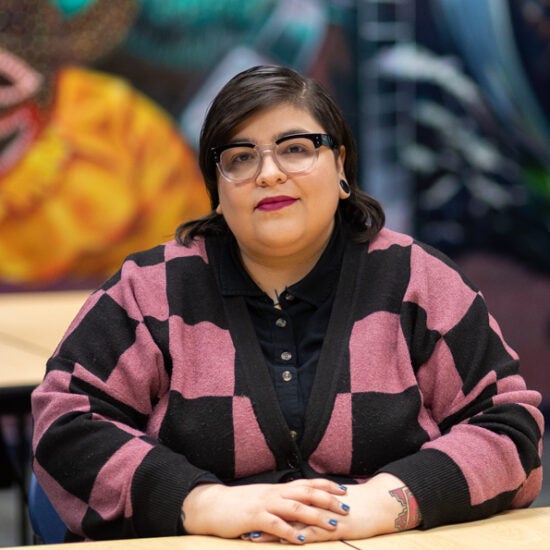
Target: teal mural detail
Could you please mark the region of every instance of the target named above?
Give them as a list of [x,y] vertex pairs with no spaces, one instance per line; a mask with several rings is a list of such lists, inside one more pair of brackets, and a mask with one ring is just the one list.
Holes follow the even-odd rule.
[[52,4],[62,12],[64,16],[68,17],[72,17],[87,9],[92,5],[96,3],[97,0],[50,0]]

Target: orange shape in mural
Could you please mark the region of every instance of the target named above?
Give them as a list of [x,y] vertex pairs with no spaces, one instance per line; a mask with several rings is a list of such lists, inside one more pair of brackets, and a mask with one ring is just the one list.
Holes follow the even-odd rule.
[[114,271],[124,256],[134,251],[152,246],[171,237],[177,225],[185,220],[205,214],[211,207],[198,170],[194,151],[186,143],[168,115],[153,102],[120,79],[102,73],[71,67],[60,71],[56,85],[55,104],[48,121],[32,145],[19,162],[0,178],[0,283],[15,285],[48,285],[60,280],[100,280]]

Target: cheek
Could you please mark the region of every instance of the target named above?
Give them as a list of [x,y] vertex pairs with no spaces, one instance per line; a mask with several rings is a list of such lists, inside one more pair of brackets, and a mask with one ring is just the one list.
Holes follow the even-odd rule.
[[[324,202],[331,205],[339,201],[341,188],[339,183],[340,179],[336,173],[327,171],[326,175],[322,175],[323,179],[322,180],[318,179],[311,184],[310,189],[310,193],[313,198],[317,197],[318,201],[318,206],[322,207]],[[332,170],[333,166],[331,166]]]
[[221,209],[225,211],[230,209],[233,203],[232,195],[226,187],[223,182],[218,185],[218,201]]
[[329,223],[334,217],[336,213],[340,199],[338,190],[336,189],[336,185],[326,185],[322,190],[318,189],[311,194],[304,203],[305,205],[305,213],[307,217],[308,223],[312,223],[316,226],[321,226]]
[[233,225],[239,222],[243,217],[243,215],[249,213],[250,209],[250,199],[249,194],[246,190],[234,189],[228,190],[222,185],[219,186],[219,204],[216,209],[216,212],[223,215],[229,225]]

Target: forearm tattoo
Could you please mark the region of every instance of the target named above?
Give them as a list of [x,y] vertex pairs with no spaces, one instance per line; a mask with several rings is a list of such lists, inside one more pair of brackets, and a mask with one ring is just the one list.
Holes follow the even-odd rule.
[[394,524],[397,530],[401,531],[413,528],[419,525],[422,519],[421,513],[416,499],[408,487],[404,486],[389,491],[389,494],[397,500],[402,506],[402,510],[397,517]]

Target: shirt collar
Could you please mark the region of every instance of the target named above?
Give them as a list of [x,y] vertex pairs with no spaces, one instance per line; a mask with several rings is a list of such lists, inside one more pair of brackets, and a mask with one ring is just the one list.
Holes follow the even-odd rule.
[[[318,307],[326,300],[333,291],[337,283],[343,256],[345,245],[344,233],[337,220],[327,247],[313,268],[304,278],[287,288],[286,291],[299,299],[304,300]],[[245,296],[265,296],[265,294],[250,277],[242,265],[236,241],[233,237],[229,246],[221,246],[220,269],[221,295],[230,296],[240,295]]]

